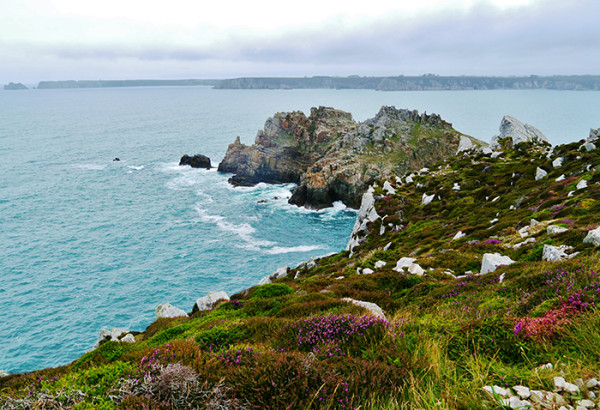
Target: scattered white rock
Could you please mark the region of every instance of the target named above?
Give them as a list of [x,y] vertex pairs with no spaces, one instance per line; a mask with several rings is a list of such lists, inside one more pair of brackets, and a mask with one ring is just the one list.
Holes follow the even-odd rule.
[[374,190],[373,186],[370,186],[367,191],[363,194],[360,207],[355,224],[354,226],[348,243],[346,249],[350,251],[352,257],[352,252],[353,248],[359,245],[364,240],[364,236],[359,235],[359,232],[364,231],[368,223],[376,220],[380,218],[376,211],[375,206]]
[[95,349],[99,346],[101,342],[108,341],[119,341],[119,337],[128,332],[126,330],[118,328],[114,328],[110,330],[106,329],[102,329],[98,338],[93,348]]
[[523,238],[529,236],[529,227],[526,226],[518,230],[518,234]]
[[586,409],[591,408],[595,408],[596,406],[594,402],[588,399],[580,399],[582,400],[577,400],[575,404],[579,407],[582,407]]
[[430,203],[431,203],[435,196],[435,194],[429,195],[428,195],[425,193],[423,193],[421,204],[422,205],[426,205]]
[[455,182],[452,188],[453,191],[456,192],[460,191],[461,189],[459,184]]
[[379,235],[382,236],[383,236],[383,235],[385,232],[385,226],[382,224],[380,227]]
[[375,269],[379,269],[383,267],[387,264],[385,261],[380,260],[376,262],[375,263],[374,265]]
[[595,228],[597,229],[591,230],[589,231],[583,241],[585,243],[590,243],[595,246],[600,246],[600,227]]
[[403,183],[402,179],[400,177],[396,176],[395,179],[396,179],[396,183],[400,185],[404,184]]
[[507,273],[502,273],[499,277],[499,283],[502,283],[504,281],[506,274]]
[[500,199],[500,196],[495,197],[494,200],[493,198],[491,202],[495,202]]
[[514,250],[515,249],[519,249],[522,246],[526,245],[530,243],[534,243],[536,242],[535,238],[529,238],[524,241],[516,244],[512,246]]
[[564,174],[563,174],[554,180],[556,181],[554,182],[559,182],[565,180],[565,178],[566,178]]
[[539,167],[537,167],[536,171],[535,180],[539,180],[547,176],[548,173],[546,171]]
[[587,150],[585,151],[590,151],[596,149],[596,145],[595,144],[591,142],[588,142],[584,144],[581,146]]
[[413,182],[414,182],[413,177],[409,175],[409,176],[406,177],[405,180],[407,184],[409,184]]
[[187,317],[187,313],[181,309],[174,306],[168,303],[164,304],[161,304],[156,307],[155,312],[156,319],[164,318]]
[[495,218],[489,222],[492,224],[494,224],[498,222],[500,220],[497,218]]
[[[272,283],[275,280],[281,278],[286,277],[290,270],[289,266],[281,266],[283,267],[278,267],[276,271],[273,273],[262,278],[258,283],[259,287],[261,285],[268,284]],[[306,263],[306,267],[308,268],[308,263]]]
[[513,409],[526,409],[530,407],[531,403],[528,401],[519,399],[519,397],[515,396],[511,396],[510,398],[506,399],[504,399],[500,401],[501,405],[509,407]]
[[517,385],[512,388],[518,396],[522,399],[528,399],[531,395],[530,389],[528,387],[520,385]]
[[416,259],[414,258],[404,257],[398,260],[396,266],[392,269],[401,273],[405,272],[405,267],[409,273],[421,276],[424,274],[425,270],[419,265],[415,263]]
[[458,147],[456,153],[457,154],[461,152],[469,150],[475,147],[471,139],[465,136],[461,136]]
[[385,251],[389,250],[392,244],[392,242],[390,242],[384,246],[383,250]]
[[376,304],[374,303],[356,300],[351,298],[342,298],[342,301],[354,304],[354,305],[362,307],[368,310],[373,316],[380,317],[384,319],[385,319],[385,315],[381,308]]
[[599,385],[600,385],[600,381],[599,383],[598,380],[594,378],[592,378],[588,380],[587,379],[586,386],[588,389],[593,388]]
[[0,369],[0,379],[1,377],[5,377],[9,376],[9,373],[5,371]]
[[482,260],[482,265],[480,273],[484,274],[495,271],[497,267],[505,265],[509,265],[515,262],[510,257],[501,255],[498,253],[489,254],[491,253],[484,253]]
[[197,299],[194,307],[194,311],[196,310],[200,311],[204,311],[212,309],[216,304],[217,302],[222,301],[229,301],[230,299],[225,291],[219,291],[217,292],[210,292],[209,295],[202,297]]
[[568,197],[570,197],[574,195],[575,191],[571,191],[568,193]]
[[562,377],[554,377],[553,382],[554,380],[554,384],[556,391],[560,392],[563,391],[569,394],[577,394],[580,390],[578,386],[574,384],[564,381],[566,380]]
[[362,274],[365,275],[373,274],[375,272],[371,269],[369,268],[365,268],[362,270]]
[[530,222],[530,227],[532,227],[538,225],[540,222],[534,219],[531,219]]
[[547,363],[542,365],[537,368],[539,370],[553,370],[553,364],[551,363]]
[[493,153],[492,149],[489,147],[482,147],[481,150],[482,154],[487,155],[489,155]]
[[130,333],[126,334],[121,340],[121,342],[130,343],[134,343],[135,341],[135,337]]
[[576,188],[578,190],[587,188],[588,186],[587,180],[582,179],[577,183]]
[[384,183],[383,187],[384,191],[385,191],[390,195],[395,194],[396,192],[396,191],[390,183],[386,180]]
[[500,156],[504,152],[500,151],[496,151],[491,154],[492,159],[493,158],[496,158]]
[[555,225],[549,225],[547,228],[547,234],[549,235],[553,235],[562,233],[568,231],[568,228],[562,227]]
[[524,142],[534,141],[535,142],[549,142],[542,132],[536,128],[528,124],[525,124],[511,116],[507,115],[503,117],[499,129],[501,135],[493,137],[491,145],[492,149],[499,147],[498,140],[501,138],[511,138],[514,145]]
[[549,261],[558,261],[572,257],[572,255],[569,255],[565,252],[572,249],[572,247],[565,245],[556,246],[550,245],[544,245],[543,252],[542,260]]
[[562,166],[563,164],[564,158],[562,157],[557,157],[552,163],[552,164],[554,168],[558,168]]
[[510,396],[510,392],[508,390],[498,386],[484,386],[483,389],[485,391],[491,395],[493,398],[495,395],[506,398]]
[[346,277],[342,276],[338,276],[340,277],[337,277],[334,279],[338,280],[342,280]]
[[462,232],[463,231],[458,231],[460,232],[457,232],[453,238],[453,240],[458,240],[466,236],[467,235]]

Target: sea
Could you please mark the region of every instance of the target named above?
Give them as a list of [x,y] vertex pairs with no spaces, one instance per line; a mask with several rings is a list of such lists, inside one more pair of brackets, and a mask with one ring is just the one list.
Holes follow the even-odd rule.
[[215,168],[237,135],[243,143],[252,144],[257,131],[275,112],[300,110],[308,114],[313,106],[332,106],[352,113],[357,122],[373,117],[383,104],[439,114],[460,131],[488,142],[496,132],[503,116],[509,114],[540,129],[554,145],[587,138],[590,128],[600,127],[600,92],[552,91],[548,90],[384,92],[369,90],[215,90],[209,87],[147,87],[125,88],[0,91],[0,329],[0,369],[15,373],[68,364],[92,348],[101,329],[114,327],[141,331],[154,321],[156,305],[167,302],[190,312],[196,299],[220,289],[232,294],[255,285],[263,277],[286,265],[293,267],[302,261],[344,250],[357,213],[338,202],[330,209],[314,211],[287,204],[292,185],[259,185],[248,188],[234,188],[226,182],[231,175],[177,165],[182,154],[203,154],[210,157]]

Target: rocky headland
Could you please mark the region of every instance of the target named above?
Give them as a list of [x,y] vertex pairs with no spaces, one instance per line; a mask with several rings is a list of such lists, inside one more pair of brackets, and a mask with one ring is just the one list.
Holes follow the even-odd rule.
[[264,129],[259,131],[252,147],[242,144],[239,138],[229,146],[225,156],[217,168],[221,172],[236,174],[229,181],[235,185],[254,185],[260,182],[273,183],[297,183],[289,202],[301,206],[318,209],[331,206],[336,201],[341,201],[349,207],[358,208],[363,194],[374,181],[387,174],[400,174],[421,169],[453,155],[458,151],[477,146],[486,146],[483,142],[454,130],[451,125],[436,115],[384,106],[375,117],[360,123],[355,122],[350,113],[328,107],[312,108],[308,118],[302,111],[278,113],[266,121]]
[[[97,347],[69,365],[21,375],[0,375],[0,407],[8,409],[39,408],[147,408],[260,409],[264,408],[465,409],[592,409],[600,407],[600,139],[600,129],[592,129],[586,139],[553,147],[536,128],[506,115],[490,148],[463,145],[459,152],[425,169],[377,177],[361,197],[360,210],[346,250],[269,273],[255,286],[230,296],[223,292],[203,293],[187,311],[165,303],[156,307],[156,321],[141,333],[115,329],[101,332]],[[350,124],[347,114],[336,113],[338,123]]]
[[3,89],[6,90],[27,90],[28,88],[28,87],[21,83],[16,83],[10,82],[10,83],[3,86]]

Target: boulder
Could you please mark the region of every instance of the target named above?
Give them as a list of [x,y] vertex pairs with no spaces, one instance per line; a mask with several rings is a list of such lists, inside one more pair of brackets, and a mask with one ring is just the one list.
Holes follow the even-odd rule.
[[585,243],[590,243],[595,246],[600,246],[600,227],[596,227],[598,228],[589,231],[583,241]]
[[416,262],[415,264],[416,258],[402,257],[397,263],[393,270],[401,273],[405,273],[405,268],[409,273],[421,276],[425,273],[425,270],[419,265]]
[[366,239],[367,224],[380,218],[375,207],[374,189],[372,186],[363,194],[359,211],[348,243],[346,249],[352,252],[354,247],[356,247]]
[[428,195],[425,193],[423,193],[421,204],[422,205],[426,205],[432,202],[436,194]]
[[524,400],[528,399],[531,395],[530,389],[528,387],[520,385],[517,385],[512,388],[519,397]]
[[537,167],[536,170],[535,180],[539,180],[547,176],[548,173],[546,171],[539,167]]
[[501,387],[497,386],[484,386],[483,389],[485,391],[492,397],[499,396],[505,398],[509,397],[510,395],[510,391]]
[[385,261],[379,260],[374,264],[375,269],[379,269],[383,267],[387,264]]
[[471,150],[469,149],[475,148],[477,147],[470,138],[463,136],[461,136],[458,147],[456,153],[457,154],[461,152]]
[[365,268],[362,270],[362,274],[365,275],[373,274],[375,272],[371,269],[369,268]]
[[516,396],[512,396],[507,399],[500,400],[500,404],[505,407],[508,407],[512,409],[527,409],[531,407],[531,403],[529,401],[523,400]]
[[168,303],[164,304],[161,304],[156,307],[155,312],[156,319],[165,318],[188,317],[187,313],[181,309],[174,306]]
[[181,157],[179,164],[181,166],[188,165],[194,168],[198,168],[211,169],[211,162],[209,157],[199,154],[194,155],[190,156],[186,154]]
[[106,329],[102,329],[96,342],[93,348],[95,349],[100,346],[101,343],[109,341],[119,341],[122,336],[129,332],[123,329],[118,328],[114,328],[110,330]]
[[600,128],[596,129],[590,129],[589,137],[587,140],[587,142],[593,142],[599,139],[600,139]]
[[576,188],[578,190],[587,188],[588,185],[587,180],[583,180],[583,179],[577,183]]
[[463,231],[459,231],[454,235],[453,240],[458,240],[466,236],[467,235],[462,232]]
[[577,394],[580,390],[578,386],[574,384],[567,382],[566,381],[563,377],[554,377],[553,382],[554,382],[554,386],[556,391],[561,392],[563,391],[569,394]]
[[276,271],[273,273],[264,277],[259,281],[258,286],[271,283],[275,280],[287,276],[290,270],[289,266],[281,266],[283,267],[278,267]]
[[568,231],[568,228],[562,227],[555,225],[551,225],[547,226],[547,234],[550,235],[554,235],[562,233]]
[[485,274],[490,272],[494,272],[499,266],[509,265],[515,262],[510,257],[502,255],[498,253],[489,254],[491,253],[484,253],[482,260],[482,264],[480,274]]
[[558,168],[562,166],[564,159],[563,157],[559,157],[554,160],[553,160],[552,164],[554,168]]
[[499,140],[505,138],[510,138],[513,146],[525,142],[549,143],[544,134],[536,128],[528,124],[523,123],[514,117],[508,115],[503,117],[499,128],[500,134],[493,137],[491,145],[492,149],[496,149],[499,148]]
[[575,253],[570,255],[565,252],[573,249],[572,247],[565,245],[556,246],[548,245],[544,245],[543,252],[542,260],[549,261],[559,261],[564,259],[568,259],[578,254],[579,253]]
[[383,186],[384,192],[385,190],[388,195],[392,195],[396,193],[396,191],[390,183],[389,181],[385,181]]
[[121,340],[121,342],[128,343],[133,343],[135,342],[135,338],[131,333],[127,333]]
[[230,300],[226,292],[222,291],[216,292],[210,292],[209,295],[202,297],[197,299],[192,311],[194,313],[199,311],[203,311],[210,310],[220,301],[228,301]]
[[342,301],[364,308],[370,312],[374,316],[386,319],[385,315],[381,308],[377,304],[369,302],[361,301],[350,298],[342,298]]

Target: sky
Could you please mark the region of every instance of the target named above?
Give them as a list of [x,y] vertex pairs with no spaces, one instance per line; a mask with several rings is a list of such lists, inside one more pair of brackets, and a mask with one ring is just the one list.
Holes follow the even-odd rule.
[[242,1],[224,0],[95,0],[0,0],[0,85],[10,81],[34,84],[41,80],[232,78],[250,76],[282,76],[347,75],[380,76],[436,74],[441,75],[517,75],[600,74],[600,35],[597,21],[600,14],[600,0],[408,0],[304,0],[300,2],[265,0]]

